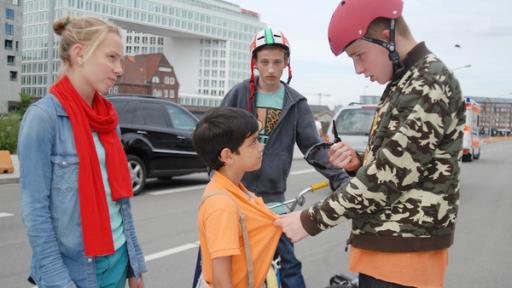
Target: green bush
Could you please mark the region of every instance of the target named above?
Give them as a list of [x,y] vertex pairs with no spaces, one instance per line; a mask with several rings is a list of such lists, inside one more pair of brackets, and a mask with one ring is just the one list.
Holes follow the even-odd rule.
[[0,116],[0,150],[8,150],[12,153],[16,153],[17,141],[18,132],[21,118],[20,114],[16,113],[7,113]]

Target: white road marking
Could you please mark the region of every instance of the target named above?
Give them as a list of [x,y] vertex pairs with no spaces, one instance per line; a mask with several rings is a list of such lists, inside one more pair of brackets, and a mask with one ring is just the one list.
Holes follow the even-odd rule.
[[[207,186],[205,185],[197,185],[193,186],[190,186],[182,188],[178,188],[162,190],[160,191],[150,192],[146,193],[147,195],[156,196],[157,196],[180,193],[188,191],[197,190],[202,190]],[[307,169],[303,170],[299,170],[290,172],[291,176],[304,174],[311,173],[317,171],[314,169]]]
[[0,218],[13,216],[13,214],[7,213],[0,213]]
[[179,253],[188,250],[193,249],[199,246],[199,241],[195,241],[197,242],[185,244],[177,247],[166,250],[165,250],[158,252],[145,256],[145,261],[149,262],[150,261],[165,257],[170,255]]
[[304,169],[306,170],[302,170],[294,171],[290,172],[290,175],[298,175],[310,173],[317,171],[314,169]]
[[207,185],[198,185],[194,186],[190,186],[183,188],[179,188],[163,190],[155,192],[151,192],[147,193],[148,195],[157,196],[171,194],[179,193],[187,191],[196,190],[202,190]]

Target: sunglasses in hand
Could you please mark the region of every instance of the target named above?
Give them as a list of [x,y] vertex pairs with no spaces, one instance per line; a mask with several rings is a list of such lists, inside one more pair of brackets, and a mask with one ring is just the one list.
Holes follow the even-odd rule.
[[341,142],[341,139],[337,131],[335,120],[333,120],[333,124],[332,126],[334,138],[334,142],[321,142],[314,145],[308,149],[303,158],[311,165],[322,170],[331,169],[340,169],[329,162],[328,152],[331,146],[336,143]]

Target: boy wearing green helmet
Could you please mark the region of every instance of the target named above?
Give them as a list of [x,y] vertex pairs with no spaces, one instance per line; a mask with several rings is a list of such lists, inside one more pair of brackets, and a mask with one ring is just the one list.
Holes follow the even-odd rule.
[[359,274],[359,287],[442,287],[448,259],[448,247],[452,246],[459,199],[459,160],[462,149],[463,126],[465,122],[464,103],[458,82],[450,71],[423,43],[416,43],[402,16],[403,0],[343,0],[334,12],[329,27],[329,40],[333,54],[338,55],[344,52],[353,60],[355,71],[380,84],[387,84],[371,128],[369,141],[364,157],[356,157],[355,152],[342,143],[334,144],[329,152],[331,163],[335,164],[350,159],[349,164],[342,167],[358,172],[349,183],[309,209],[285,216],[275,221],[295,243],[308,235],[315,235],[346,220],[352,219],[352,233],[346,244],[351,246],[349,270]]
[[[316,128],[312,113],[307,103],[306,98],[288,85],[291,79],[290,54],[289,42],[282,32],[267,28],[257,33],[253,38],[250,45],[251,58],[251,78],[233,87],[224,98],[221,105],[246,109],[257,117],[260,124],[259,141],[265,145],[263,153],[263,160],[261,168],[257,171],[246,173],[242,181],[247,188],[263,198],[268,205],[285,201],[286,182],[292,163],[294,146],[296,143],[304,154],[314,145],[322,141]],[[281,278],[282,288],[290,287],[297,288],[306,287],[301,271],[301,264],[294,254],[292,243],[285,237],[281,237],[276,253],[281,259]],[[330,180],[331,187],[335,188],[349,179],[348,175],[341,169],[316,169]],[[288,79],[286,83],[280,80],[283,72],[288,67]],[[327,150],[318,162],[328,163]],[[254,69],[258,70],[258,78],[254,74]]]

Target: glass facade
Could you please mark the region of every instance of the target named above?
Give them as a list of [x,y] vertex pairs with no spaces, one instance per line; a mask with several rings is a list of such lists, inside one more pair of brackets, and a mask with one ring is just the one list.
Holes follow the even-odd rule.
[[0,30],[1,37],[3,41],[0,50],[0,58],[3,64],[0,68],[0,85],[3,89],[0,95],[0,114],[10,111],[9,109],[15,109],[19,101],[21,70],[21,60],[20,42],[22,39],[22,7],[17,5],[15,1],[0,1],[0,22],[2,26]]
[[[22,57],[22,90],[36,96],[44,96],[48,85],[53,82],[58,72],[59,62],[57,56],[58,39],[48,27],[53,21],[67,15],[77,16],[87,14],[106,18],[125,28],[125,52],[129,55],[163,52],[167,38],[178,37],[172,41],[188,38],[198,39],[198,55],[192,58],[189,52],[185,54],[192,67],[199,67],[194,73],[177,73],[178,81],[183,84],[179,90],[195,94],[221,96],[234,85],[249,76],[250,58],[248,46],[251,38],[256,32],[267,26],[259,20],[256,13],[243,9],[236,5],[220,0],[111,0],[107,1],[93,0],[54,0],[55,7],[49,7],[50,0],[25,0],[24,5],[24,27],[23,35],[24,43]],[[159,30],[154,35],[136,31],[136,27],[143,27],[143,31]],[[179,50],[174,57],[168,57],[173,65],[173,59],[180,57]],[[53,42],[54,49],[47,49],[50,42]],[[181,81],[188,77],[197,78],[189,81]],[[47,79],[47,75],[52,75],[52,79]],[[50,14],[54,14],[54,18],[50,19]],[[49,37],[54,37],[53,41],[49,41]],[[53,61],[48,61],[49,57],[53,57]]]

